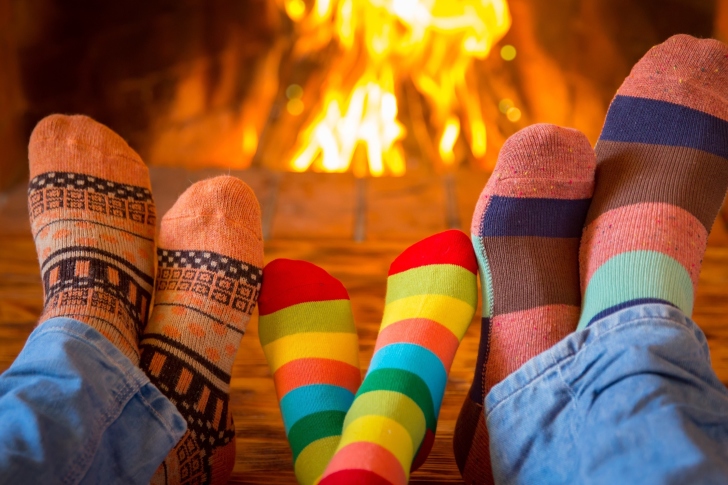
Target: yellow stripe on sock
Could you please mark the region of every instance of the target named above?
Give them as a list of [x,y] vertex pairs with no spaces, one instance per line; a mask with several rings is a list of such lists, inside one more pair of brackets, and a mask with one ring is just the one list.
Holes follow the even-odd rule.
[[380,332],[388,326],[404,319],[419,318],[426,318],[437,322],[447,328],[461,340],[466,332],[475,311],[474,307],[462,300],[443,295],[417,295],[400,299],[386,305]]
[[323,474],[328,463],[333,456],[339,443],[340,435],[322,438],[311,443],[304,448],[300,453],[294,465],[294,471],[297,479],[300,485],[313,485],[318,482]]
[[381,390],[367,392],[358,396],[354,401],[346,415],[344,423],[344,429],[353,421],[367,415],[373,415],[387,417],[394,420],[404,426],[411,438],[413,447],[418,449],[425,435],[426,429],[426,421],[424,413],[412,399],[405,395],[398,392]]
[[386,305],[402,298],[424,294],[433,294],[444,295],[463,300],[477,302],[477,277],[470,271],[460,266],[447,264],[434,264],[425,266],[413,268],[401,273],[389,276],[387,282]]
[[306,332],[280,338],[264,346],[263,350],[273,374],[282,366],[291,361],[304,358],[324,358],[343,362],[358,368],[359,364],[358,351],[358,334],[346,333],[312,332]]
[[401,465],[407,477],[409,477],[409,472],[414,455],[414,451],[409,433],[402,425],[395,421],[385,417],[368,415],[353,421],[345,428],[337,452],[352,443],[361,442],[370,442],[378,445],[392,453]]
[[259,318],[259,337],[261,344],[265,345],[285,336],[309,332],[343,332],[356,333],[356,328],[354,323],[349,300],[327,300],[329,301],[306,302],[290,306]]

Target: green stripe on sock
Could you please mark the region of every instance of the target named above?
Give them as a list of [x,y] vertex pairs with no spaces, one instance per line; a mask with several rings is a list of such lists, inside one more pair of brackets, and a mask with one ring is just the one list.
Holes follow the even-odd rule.
[[[282,322],[278,324],[272,324],[259,325],[259,336],[262,346],[286,336],[299,333],[314,332],[356,333],[356,328],[354,324],[349,300],[330,300],[317,302],[306,302],[284,308],[271,314],[260,317],[261,321],[267,321]],[[293,323],[288,326],[284,323]]]
[[294,463],[303,449],[311,443],[322,438],[333,436],[337,436],[341,434],[346,413],[339,411],[326,411],[310,415],[297,421],[291,428],[288,438],[292,450]]
[[445,264],[429,265],[411,269],[388,277],[388,289],[386,297],[386,304],[404,298],[417,295],[445,295],[468,302],[477,301],[477,282],[470,271],[460,266]]
[[584,298],[584,303],[578,329],[582,329],[600,312],[626,301],[643,298],[655,298],[665,300],[673,304],[689,316],[692,314],[694,296],[692,281],[689,274],[678,261],[662,253],[654,251],[631,251],[614,256],[597,269],[590,280]]
[[380,391],[391,391],[400,393],[408,397],[413,400],[424,414],[427,428],[435,431],[437,422],[434,407],[428,386],[419,376],[410,372],[397,369],[379,369],[368,374],[357,393],[357,397],[365,393]]

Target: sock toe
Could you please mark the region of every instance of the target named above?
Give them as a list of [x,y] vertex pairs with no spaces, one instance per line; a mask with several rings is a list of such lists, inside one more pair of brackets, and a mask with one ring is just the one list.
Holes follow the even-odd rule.
[[436,264],[449,264],[463,267],[473,273],[477,274],[477,262],[473,253],[469,238],[459,230],[448,230],[422,240],[408,248],[394,260],[390,267],[388,277],[417,267]]
[[223,248],[221,252],[236,259],[249,262],[258,267],[263,267],[262,230],[260,207],[253,191],[242,181],[232,176],[220,176],[195,183],[185,191],[162,219],[162,228],[160,232],[160,249],[209,250],[213,248]]
[[722,119],[728,119],[728,45],[713,39],[699,39],[683,34],[679,34],[654,47],[635,65],[630,74],[618,91],[618,95],[646,98],[678,104],[707,113]]
[[205,216],[224,217],[234,222],[246,224],[251,223],[251,229],[257,235],[262,234],[258,223],[261,213],[257,199],[251,188],[241,180],[235,177],[223,175],[200,181],[189,187],[180,197],[163,219],[168,219]]
[[567,200],[580,200],[589,199],[593,193],[596,161],[594,151],[585,135],[577,130],[546,124],[536,124],[519,131],[507,140],[500,152],[497,165],[477,203],[472,220],[471,233],[478,234],[484,214],[493,197],[506,197],[520,199],[533,199],[532,204],[538,204],[537,199]]
[[79,173],[108,180],[146,188],[150,187],[147,167],[136,152],[116,133],[102,124],[86,116],[78,115],[71,116],[56,114],[46,117],[38,123],[31,135],[29,146],[30,174],[31,179],[41,174],[51,172],[64,172]]
[[342,283],[320,267],[305,261],[282,259],[276,259],[264,267],[265,283],[262,287],[259,299],[259,309],[260,315],[267,315],[295,304],[315,301],[348,300],[349,295]]
[[494,182],[499,183],[504,180],[530,178],[552,180],[569,180],[573,182],[592,181],[595,162],[592,148],[586,136],[578,130],[543,123],[532,125],[521,130],[506,141],[499,156],[499,162],[494,171]]

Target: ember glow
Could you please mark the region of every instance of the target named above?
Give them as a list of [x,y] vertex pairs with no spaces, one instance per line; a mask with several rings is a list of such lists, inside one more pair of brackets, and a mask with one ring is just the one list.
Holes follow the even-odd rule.
[[305,111],[306,123],[297,140],[290,167],[294,171],[313,169],[330,172],[350,171],[356,153],[365,153],[369,172],[373,176],[404,174],[405,158],[400,141],[407,135],[398,115],[400,104],[396,93],[402,93],[404,83],[411,83],[428,103],[427,132],[432,134],[440,166],[454,165],[453,148],[460,136],[465,137],[475,158],[484,157],[486,149],[486,131],[477,89],[473,84],[473,60],[486,58],[493,46],[508,30],[511,20],[506,0],[278,0],[296,26],[296,43],[293,49],[299,56],[332,51],[324,82],[313,106]]

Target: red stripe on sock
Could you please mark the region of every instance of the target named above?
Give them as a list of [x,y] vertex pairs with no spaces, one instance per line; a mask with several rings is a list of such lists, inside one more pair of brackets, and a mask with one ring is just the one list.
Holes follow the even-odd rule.
[[436,264],[450,264],[460,266],[477,275],[477,261],[469,238],[460,230],[448,230],[422,240],[406,249],[401,255],[397,257],[390,267],[388,275],[394,275],[418,267]]
[[361,373],[359,369],[349,364],[331,359],[315,358],[302,358],[290,362],[280,367],[274,374],[274,379],[279,401],[292,390],[305,385],[324,384],[335,385],[356,393],[361,383]]
[[[320,485],[326,483],[330,484],[369,483],[382,483],[396,485],[406,485],[407,477],[400,463],[392,453],[377,443],[361,441],[349,444],[337,452],[331,460],[324,474],[324,478],[320,481]],[[376,478],[383,480],[383,482],[351,482],[347,480],[358,476]],[[355,475],[359,472],[363,475]]]
[[319,485],[394,485],[389,481],[372,472],[364,470],[343,470],[330,475],[329,475],[320,481]]
[[258,302],[259,315],[267,315],[296,304],[308,302],[349,299],[348,293],[344,287],[339,281],[324,270],[313,264],[303,261],[283,259],[277,259],[265,266],[263,273],[263,281]]

